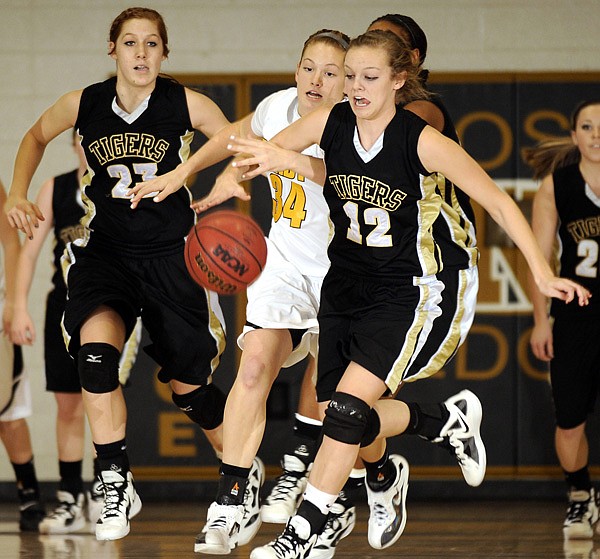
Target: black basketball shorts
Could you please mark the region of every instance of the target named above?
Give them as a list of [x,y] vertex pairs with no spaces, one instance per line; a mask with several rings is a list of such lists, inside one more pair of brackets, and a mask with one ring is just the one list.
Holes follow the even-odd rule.
[[390,392],[394,393],[402,382],[409,382],[428,377],[438,372],[453,356],[466,337],[474,317],[478,284],[477,267],[464,270],[449,270],[435,276],[389,280],[375,280],[371,278],[357,278],[351,274],[329,271],[323,283],[319,316],[319,342],[317,396],[320,403],[330,399],[350,362],[357,363],[385,382]]
[[554,357],[550,363],[550,371],[552,391],[557,426],[563,429],[571,429],[583,423],[594,409],[599,387],[600,367],[600,346],[597,342],[600,331],[600,321],[598,316],[582,318],[556,317],[553,327],[553,335]]
[[82,391],[76,362],[67,351],[61,325],[62,318],[65,308],[66,298],[59,293],[51,292],[47,296],[44,335],[44,349],[46,384],[46,390],[53,392],[78,393]]
[[136,324],[136,317],[140,316],[152,342],[145,350],[160,365],[159,378],[163,383],[173,379],[193,385],[204,385],[215,370],[225,347],[225,326],[217,295],[202,288],[191,279],[184,264],[183,242],[174,247],[140,255],[124,255],[116,249],[109,251],[102,247],[68,245],[62,261],[68,287],[68,297],[63,324],[69,351],[75,357],[80,346],[79,329],[91,312],[103,304],[114,308],[125,322],[127,338]]

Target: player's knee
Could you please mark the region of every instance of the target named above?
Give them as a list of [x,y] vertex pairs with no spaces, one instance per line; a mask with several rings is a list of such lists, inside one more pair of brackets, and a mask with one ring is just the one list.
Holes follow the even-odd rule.
[[371,410],[370,406],[362,400],[350,394],[342,392],[335,392],[325,412],[325,419],[323,425],[323,434],[330,438],[343,443],[350,444],[359,444],[362,440],[368,423]]
[[202,386],[187,394],[182,394],[172,393],[172,399],[174,404],[182,410],[189,418],[203,429],[208,430],[212,430],[222,424],[226,399],[225,395],[218,387],[213,384]]
[[270,376],[267,365],[260,354],[245,356],[243,367],[240,368],[235,383],[241,385],[245,391],[268,393],[271,387]]
[[80,380],[82,388],[91,393],[100,394],[108,393],[116,390],[119,385],[119,365],[120,353],[116,347],[106,343],[87,343],[82,346],[78,353],[78,368]]
[[378,437],[380,433],[381,425],[380,418],[376,410],[372,408],[368,417],[367,422],[363,436],[360,443],[361,447],[365,447],[371,445]]

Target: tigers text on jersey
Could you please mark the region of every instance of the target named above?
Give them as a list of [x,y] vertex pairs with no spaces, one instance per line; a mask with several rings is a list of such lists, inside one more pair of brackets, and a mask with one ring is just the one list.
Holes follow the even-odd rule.
[[586,183],[579,169],[578,163],[557,169],[553,174],[555,204],[559,219],[558,236],[560,252],[560,276],[574,280],[587,288],[593,294],[587,306],[581,307],[575,303],[565,304],[562,300],[552,299],[552,315],[585,316],[598,315],[600,311],[600,282],[598,269],[600,253],[600,199]]
[[116,103],[116,77],[93,85],[83,90],[75,128],[81,138],[89,169],[82,182],[84,202],[88,212],[82,223],[90,230],[90,238],[98,237],[110,245],[137,253],[143,253],[155,246],[162,246],[184,238],[194,222],[194,211],[190,208],[191,194],[185,186],[158,204],[153,202],[151,193],[143,199],[135,210],[131,210],[128,192],[135,184],[170,171],[188,157],[193,134],[184,87],[169,79],[158,77],[154,91],[132,114],[125,113]]
[[[330,236],[328,217],[328,208],[323,195],[323,187],[289,169],[275,173],[268,173],[267,177],[271,190],[273,201],[273,209],[271,225],[268,237],[291,262],[295,264],[302,274],[310,276],[323,276],[328,269],[327,246]],[[259,103],[252,120],[252,129],[255,134],[269,140],[300,117],[297,108],[298,103],[297,91],[295,87],[276,92]],[[314,145],[303,151],[304,154],[323,159],[323,152],[318,146]]]
[[[327,177],[324,193],[336,232],[328,248],[332,267],[346,270],[358,275],[385,278],[435,275],[444,267],[460,269],[470,267],[468,259],[457,260],[454,256],[450,236],[436,235],[434,225],[443,211],[442,197],[435,181],[425,180],[429,173],[422,164],[417,153],[418,138],[427,123],[409,111],[399,109],[384,131],[380,151],[371,158],[361,156],[354,141],[357,136],[356,119],[349,103],[339,103],[331,111],[320,144],[325,153]],[[443,217],[451,223],[453,217],[449,214]]]

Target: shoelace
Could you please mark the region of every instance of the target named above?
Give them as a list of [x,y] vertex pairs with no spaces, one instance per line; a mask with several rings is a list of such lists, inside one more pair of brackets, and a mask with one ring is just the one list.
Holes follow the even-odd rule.
[[300,478],[304,476],[304,473],[296,473],[285,471],[277,478],[276,483],[269,497],[268,501],[274,501],[285,500],[290,491],[292,491],[297,485]]
[[231,527],[228,526],[230,517],[224,514],[219,514],[212,518],[208,518],[205,526],[202,532],[206,532],[210,529],[217,529],[224,528],[230,531]]
[[222,516],[218,516],[217,518],[211,520],[209,524],[207,524],[207,529],[223,528],[227,527],[227,521],[226,517]]
[[390,514],[388,509],[385,505],[381,503],[375,502],[373,504],[372,515],[377,525],[381,526],[385,525],[388,519]]
[[589,500],[587,501],[572,501],[569,506],[567,513],[567,521],[581,520],[585,514],[587,510],[589,504]]
[[49,518],[55,519],[59,519],[65,517],[74,518],[74,514],[71,509],[77,503],[60,502],[52,514],[49,515]]
[[102,483],[94,483],[94,484],[90,493],[92,501],[103,501],[104,498],[103,489]]
[[278,537],[272,544],[273,549],[282,554],[289,552],[293,553],[295,557],[301,543],[301,541],[296,531],[292,526],[288,525],[283,534]]
[[110,517],[119,516],[120,513],[119,508],[123,500],[122,496],[124,492],[123,482],[113,482],[109,483],[103,483],[101,486],[105,493],[103,513],[103,517]]
[[470,457],[466,452],[465,453],[466,448],[462,440],[451,436],[452,432],[451,432],[450,436],[447,436],[440,440],[426,439],[436,443],[438,445],[446,450],[450,454],[456,458],[461,465],[464,465]]
[[341,520],[342,513],[338,514],[334,513],[330,513],[324,528],[320,536],[321,539],[329,537],[333,540],[333,536],[336,536],[340,532],[343,527]]

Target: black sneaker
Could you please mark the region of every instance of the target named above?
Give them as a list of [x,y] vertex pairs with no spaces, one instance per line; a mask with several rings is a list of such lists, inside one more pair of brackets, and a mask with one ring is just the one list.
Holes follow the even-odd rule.
[[19,490],[19,498],[21,503],[19,508],[20,512],[19,527],[21,531],[38,532],[40,522],[45,518],[46,514],[44,506],[31,488],[25,490]]
[[306,519],[298,515],[294,515],[288,522],[283,533],[279,535],[276,539],[264,546],[255,548],[250,555],[250,559],[307,559],[318,538],[317,534],[311,534],[310,525]]

